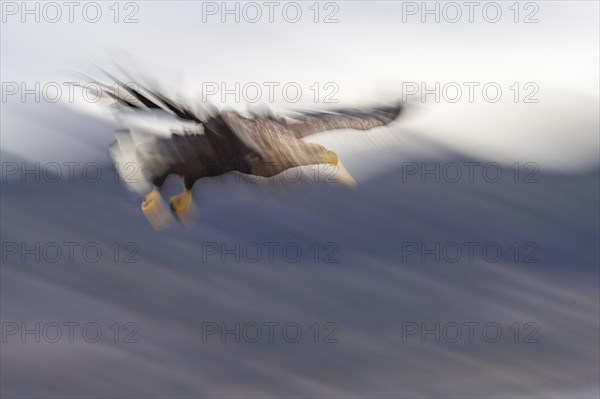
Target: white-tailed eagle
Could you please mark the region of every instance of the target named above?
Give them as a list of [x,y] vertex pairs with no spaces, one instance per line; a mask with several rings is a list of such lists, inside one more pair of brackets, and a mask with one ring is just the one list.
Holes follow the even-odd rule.
[[118,132],[117,139],[110,147],[112,157],[121,167],[125,161],[135,161],[148,185],[148,193],[140,208],[155,228],[163,228],[170,217],[161,197],[161,188],[167,177],[172,174],[181,176],[183,180],[183,193],[172,197],[169,202],[171,210],[179,220],[187,220],[193,207],[192,196],[192,186],[199,179],[235,171],[245,174],[267,177],[274,176],[290,168],[307,165],[322,164],[335,165],[338,180],[352,187],[356,184],[335,153],[321,145],[303,140],[308,135],[338,129],[367,130],[389,124],[397,118],[403,109],[401,104],[360,109],[340,109],[317,112],[293,112],[283,115],[277,115],[269,111],[245,117],[238,112],[205,108],[202,112],[195,112],[189,107],[170,99],[156,90],[151,90],[137,85],[125,84],[109,75],[116,82],[116,89],[100,83],[102,94],[115,100],[118,106],[159,114],[167,113],[186,124],[187,128],[177,131],[171,131],[165,137],[155,137],[144,145],[136,144],[128,130]]

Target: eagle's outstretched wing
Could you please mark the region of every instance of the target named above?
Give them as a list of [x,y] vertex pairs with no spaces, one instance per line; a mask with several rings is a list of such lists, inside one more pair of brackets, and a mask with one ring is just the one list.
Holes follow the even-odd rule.
[[309,135],[330,130],[341,129],[366,130],[390,124],[399,116],[403,109],[402,104],[391,106],[384,106],[365,109],[344,109],[334,110],[327,112],[303,112],[297,115],[291,115],[285,121],[286,127],[292,131],[296,138],[302,138]]
[[[96,81],[102,90],[102,94],[114,99],[119,105],[128,109],[157,112],[165,112],[185,122],[191,122],[203,126],[202,134],[206,136],[215,148],[221,149],[230,156],[252,153],[259,157],[261,152],[257,145],[244,134],[245,130],[241,129],[235,130],[224,121],[223,114],[207,107],[202,117],[185,104],[179,104],[175,101],[170,99],[157,90],[152,90],[137,84],[126,84],[105,71],[103,72],[116,83],[116,89],[112,87]],[[200,133],[192,132],[192,135]]]
[[98,81],[91,80],[101,88],[101,94],[106,95],[115,100],[121,106],[136,110],[147,110],[156,111],[160,110],[177,117],[183,120],[198,123],[202,123],[200,118],[190,109],[187,106],[178,104],[156,90],[151,90],[137,84],[125,83],[116,78],[104,70],[105,74],[115,82],[115,88]]

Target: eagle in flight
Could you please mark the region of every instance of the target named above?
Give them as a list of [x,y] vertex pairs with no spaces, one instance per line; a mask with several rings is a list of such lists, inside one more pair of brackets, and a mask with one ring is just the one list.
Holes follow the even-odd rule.
[[171,99],[157,91],[134,84],[122,82],[109,75],[117,84],[110,86],[96,81],[102,96],[111,97],[119,107],[137,112],[175,118],[181,129],[169,129],[160,136],[141,132],[145,140],[139,140],[139,132],[132,128],[117,131],[117,140],[110,145],[110,153],[123,178],[128,172],[122,168],[134,161],[144,179],[146,196],[141,205],[141,210],[156,229],[164,229],[171,217],[161,197],[161,188],[167,177],[173,173],[183,179],[183,192],[172,197],[169,202],[171,211],[180,222],[189,221],[195,209],[192,199],[192,188],[195,182],[201,178],[221,175],[233,171],[263,177],[275,176],[290,168],[308,165],[327,164],[335,166],[337,180],[352,187],[357,184],[343,166],[337,154],[321,145],[303,140],[307,136],[322,132],[339,129],[367,130],[389,124],[397,118],[403,109],[401,104],[360,109],[338,109],[319,112],[311,111],[302,111],[279,115],[268,110],[246,116],[231,110],[218,110],[212,106],[196,111],[189,106]]

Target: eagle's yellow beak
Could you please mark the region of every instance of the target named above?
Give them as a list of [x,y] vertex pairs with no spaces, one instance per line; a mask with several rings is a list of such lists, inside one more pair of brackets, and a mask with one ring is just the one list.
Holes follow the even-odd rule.
[[335,152],[331,151],[327,151],[325,156],[327,164],[328,163],[335,166],[335,171],[334,175],[338,182],[339,182],[352,189],[356,188],[357,184],[356,180],[355,180],[344,166]]
[[338,180],[341,183],[352,189],[354,189],[358,186],[356,181],[344,166],[341,161],[338,160],[337,166],[337,170],[335,174],[335,176]]

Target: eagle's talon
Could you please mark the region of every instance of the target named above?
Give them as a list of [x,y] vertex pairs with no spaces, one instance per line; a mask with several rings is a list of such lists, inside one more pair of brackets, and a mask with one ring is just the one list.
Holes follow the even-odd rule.
[[167,227],[170,222],[171,217],[163,202],[159,191],[155,190],[148,194],[142,203],[141,208],[142,211],[148,220],[156,230],[161,230]]
[[191,225],[191,223],[196,215],[197,211],[192,199],[192,195],[191,190],[185,189],[183,193],[179,195],[173,196],[170,200],[170,207],[173,213],[179,222],[187,226]]

